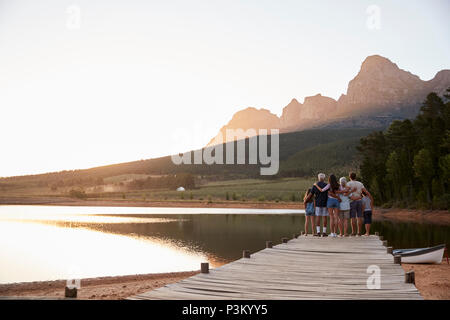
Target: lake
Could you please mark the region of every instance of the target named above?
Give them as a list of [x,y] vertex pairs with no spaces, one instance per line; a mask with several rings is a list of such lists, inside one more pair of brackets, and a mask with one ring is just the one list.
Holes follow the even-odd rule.
[[[256,209],[178,208],[39,206],[0,206],[0,283],[50,280],[136,274],[198,270],[201,262],[209,261],[211,268],[241,258],[243,248],[253,252],[265,248],[265,240],[272,240],[275,244],[280,243],[282,237],[290,237],[304,229],[304,210]],[[449,242],[450,226],[382,221],[373,221],[372,232],[379,231],[394,248],[425,247]]]

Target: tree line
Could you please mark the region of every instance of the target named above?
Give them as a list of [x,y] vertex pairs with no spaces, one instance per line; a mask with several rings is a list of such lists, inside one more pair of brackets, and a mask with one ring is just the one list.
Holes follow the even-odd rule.
[[361,139],[357,149],[361,158],[360,170],[363,182],[369,189],[373,195],[377,204],[393,205],[399,207],[412,207],[438,209],[450,209],[450,87],[442,98],[433,92],[427,95],[417,117],[413,120],[394,121],[387,130],[374,132]]

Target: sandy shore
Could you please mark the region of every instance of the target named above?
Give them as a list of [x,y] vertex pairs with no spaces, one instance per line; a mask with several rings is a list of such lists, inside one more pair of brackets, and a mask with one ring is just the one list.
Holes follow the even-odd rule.
[[184,200],[148,201],[113,199],[109,200],[97,199],[91,199],[81,200],[68,198],[42,197],[0,197],[0,205],[46,205],[69,206],[106,206],[129,207],[177,207],[200,208],[244,208],[267,209],[303,209],[303,203],[297,202],[269,202],[247,201],[216,201],[211,202],[198,200]]
[[402,264],[403,269],[406,271],[415,270],[415,285],[425,300],[450,300],[450,266],[444,257],[443,263],[434,265]]
[[[186,278],[198,273],[198,271],[184,272],[140,275],[109,277],[101,277],[81,280],[81,288],[78,292],[78,299],[99,300],[115,300],[124,299],[133,295],[149,291]],[[445,260],[439,265],[424,265],[402,264],[404,271],[415,270],[416,286],[421,294],[425,299],[438,300],[450,300],[450,266]],[[64,293],[65,281],[50,281],[23,283],[6,284],[0,285],[0,296],[29,297],[64,298]]]
[[[181,280],[199,273],[199,271],[193,271],[189,272],[181,272],[124,276],[91,278],[81,280],[81,287],[78,291],[78,299],[99,300],[113,300],[124,299],[130,296],[152,290]],[[58,280],[56,281],[30,282],[7,284],[0,284],[0,296],[29,297],[64,298],[66,280]]]

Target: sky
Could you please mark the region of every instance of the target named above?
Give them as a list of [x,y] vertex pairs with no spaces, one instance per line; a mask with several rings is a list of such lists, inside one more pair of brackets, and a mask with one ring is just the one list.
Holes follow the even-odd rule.
[[347,90],[347,84],[358,72],[362,62],[369,55],[378,54],[388,58],[400,67],[417,75],[423,80],[430,80],[440,69],[450,69],[450,1],[415,1],[340,1],[195,0],[185,1],[39,0],[0,0],[0,177],[84,168],[169,155],[202,147],[229,121],[234,113],[246,107],[265,108],[278,115],[293,97],[302,102],[305,97],[319,93],[336,99]]

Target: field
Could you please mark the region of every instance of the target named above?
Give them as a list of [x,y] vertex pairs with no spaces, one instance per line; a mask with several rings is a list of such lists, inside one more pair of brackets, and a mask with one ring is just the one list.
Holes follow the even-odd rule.
[[125,195],[127,199],[169,200],[173,199],[198,200],[238,200],[243,201],[247,200],[268,201],[299,201],[303,196],[306,189],[312,185],[315,179],[299,178],[286,178],[274,180],[241,179],[207,183],[195,189],[182,192],[167,190],[130,192]]
[[[305,192],[312,184],[316,180],[313,178],[280,178],[275,180],[249,179],[240,179],[208,182],[204,182],[193,189],[182,192],[174,190],[164,189],[132,190],[118,190],[110,192],[95,192],[96,188],[99,189],[109,190],[108,184],[101,186],[88,189],[86,194],[89,199],[114,200],[135,200],[142,201],[187,200],[222,201],[226,200],[233,201],[267,201],[284,202],[301,201]],[[38,197],[54,197],[56,198],[67,197],[68,188],[62,188],[52,191],[45,187],[34,187],[30,188],[17,186],[18,187],[7,192],[2,192],[0,198],[7,197],[25,197],[29,196]],[[120,177],[112,177],[104,180],[110,182],[119,183],[130,179],[137,178],[133,175],[124,175]]]

